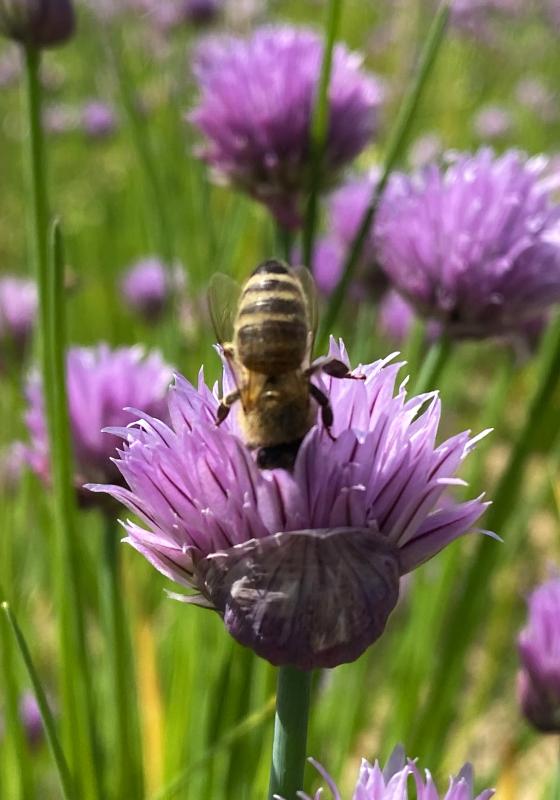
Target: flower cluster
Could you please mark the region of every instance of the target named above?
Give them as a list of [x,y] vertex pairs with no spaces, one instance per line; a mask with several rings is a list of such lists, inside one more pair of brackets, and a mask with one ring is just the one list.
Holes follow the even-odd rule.
[[[207,40],[197,50],[194,69],[200,91],[200,101],[189,117],[206,138],[200,153],[218,176],[250,194],[266,205],[284,226],[297,227],[302,219],[302,203],[309,185],[311,118],[318,85],[323,48],[322,38],[308,29],[269,26],[258,29],[247,39],[223,36]],[[383,94],[379,81],[361,71],[361,59],[340,44],[335,46],[329,92],[329,118],[323,167],[327,183],[335,180],[340,170],[362,151],[376,131]]]
[[539,730],[545,732],[560,733],[560,577],[554,577],[536,589],[529,598],[529,617],[527,625],[519,636],[518,645],[522,668],[518,675],[518,694],[521,707],[528,721]]
[[[145,354],[141,347],[111,349],[104,344],[93,348],[71,348],[67,354],[66,371],[67,394],[76,472],[76,485],[79,489],[85,480],[113,480],[119,477],[111,459],[119,439],[103,432],[106,427],[126,425],[132,417],[127,408],[139,407],[151,413],[166,417],[165,396],[173,373],[157,353]],[[28,380],[26,421],[32,442],[27,451],[27,460],[33,470],[48,484],[50,477],[47,435],[42,384],[36,374]]]
[[[179,376],[169,395],[170,426],[146,412],[136,425],[110,430],[125,440],[116,463],[127,485],[90,486],[96,492],[106,492],[129,508],[141,522],[126,521],[127,541],[167,577],[196,592],[177,599],[219,610],[232,636],[275,664],[292,664],[300,668],[329,667],[356,659],[381,633],[398,599],[399,578],[433,556],[446,545],[472,528],[487,506],[480,498],[458,503],[446,494],[451,485],[463,483],[453,475],[476,441],[465,431],[435,446],[441,406],[436,393],[407,398],[404,383],[394,393],[399,366],[387,358],[360,368],[364,381],[323,378],[334,412],[333,441],[319,423],[310,430],[299,450],[292,473],[281,469],[262,471],[239,436],[238,424],[233,413],[220,428],[216,428],[217,388],[212,393],[200,375],[197,389]],[[331,355],[348,362],[343,345],[331,344]],[[231,376],[226,373],[224,390],[231,386]]]
[[528,158],[516,151],[509,151],[496,158],[490,149],[482,149],[473,155],[456,155],[446,170],[432,164],[411,177],[403,174],[393,176],[378,213],[375,232],[379,263],[395,287],[426,316],[441,320],[447,333],[459,337],[481,337],[504,334],[516,330],[523,321],[534,318],[560,299],[560,208],[551,203],[546,180],[541,176],[547,164],[543,158]]
[[[495,792],[489,788],[474,798],[473,779],[473,770],[469,764],[465,765],[456,777],[451,777],[446,795],[440,795],[428,770],[422,775],[414,761],[406,760],[402,748],[397,748],[387,763],[386,767],[382,770],[377,760],[373,765],[364,759],[361,764],[352,800],[407,800],[413,796],[418,800],[446,800],[489,800]],[[339,790],[331,777],[320,764],[310,759],[322,776],[331,792],[334,800],[342,800]],[[313,798],[302,792],[297,795],[304,800],[319,800],[324,797],[323,790],[319,789]],[[412,776],[415,788],[414,796],[409,792],[410,780]]]

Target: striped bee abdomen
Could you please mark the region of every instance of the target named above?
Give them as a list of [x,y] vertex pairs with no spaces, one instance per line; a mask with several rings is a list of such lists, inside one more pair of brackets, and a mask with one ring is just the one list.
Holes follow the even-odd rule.
[[277,374],[294,370],[300,367],[306,354],[308,339],[309,324],[307,303],[301,283],[295,272],[285,265],[277,261],[266,261],[257,268],[247,282],[241,295],[235,330],[235,342],[238,358],[247,369],[264,374]]

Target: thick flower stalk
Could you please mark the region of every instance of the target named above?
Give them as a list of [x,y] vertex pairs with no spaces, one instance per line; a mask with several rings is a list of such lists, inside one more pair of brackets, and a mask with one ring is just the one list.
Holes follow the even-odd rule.
[[[472,765],[466,764],[456,777],[451,777],[447,791],[444,796],[439,792],[428,769],[423,774],[411,759],[406,760],[403,752],[397,748],[384,769],[376,762],[372,765],[366,759],[362,760],[352,800],[408,800],[414,797],[418,800],[468,800],[489,800],[494,794],[494,790],[488,789],[474,797]],[[320,764],[310,759],[325,780],[334,800],[342,800],[342,796],[332,778]],[[298,796],[304,800],[319,800],[324,798],[323,790],[319,788],[314,797],[299,791]],[[409,791],[414,786],[415,792]]]
[[544,158],[528,158],[515,150],[496,157],[490,149],[482,149],[473,155],[459,155],[453,158],[446,170],[432,164],[412,176],[398,174],[393,176],[378,213],[375,230],[378,260],[392,283],[424,316],[441,320],[448,336],[483,338],[517,331],[524,321],[535,318],[560,299],[560,245],[559,232],[560,208],[552,203],[543,173],[547,165]]
[[[91,485],[96,492],[106,492],[129,508],[140,521],[126,520],[127,540],[162,573],[191,591],[176,598],[219,611],[231,636],[273,663],[307,669],[333,666],[356,659],[381,634],[398,598],[399,578],[427,560],[453,540],[472,529],[487,505],[480,497],[460,504],[447,496],[447,489],[460,482],[454,473],[476,442],[465,431],[435,446],[440,414],[437,392],[407,399],[404,382],[394,391],[400,364],[391,364],[391,357],[360,368],[364,381],[324,379],[323,388],[330,397],[334,413],[333,441],[318,421],[302,442],[292,471],[258,469],[253,453],[242,443],[233,413],[220,428],[216,427],[217,387],[211,392],[200,375],[197,389],[178,375],[169,396],[170,426],[146,413],[130,426],[110,430],[125,441],[116,463],[127,485]],[[348,361],[343,345],[331,344],[331,355]],[[224,391],[232,386],[231,376],[225,372]]]
[[522,667],[518,675],[518,695],[520,706],[529,723],[542,732],[553,733],[560,733],[560,577],[556,576],[543,584],[532,593],[528,600],[529,616],[527,624],[520,634],[518,641],[518,649]]
[[[207,40],[198,49],[193,70],[199,85],[200,99],[190,118],[203,135],[205,141],[199,152],[219,178],[248,193],[268,207],[283,227],[293,228],[300,225],[310,179],[311,120],[318,84],[323,47],[322,37],[307,29],[268,26],[258,29],[247,39],[225,36]],[[329,116],[323,161],[323,188],[336,181],[340,171],[362,151],[376,132],[383,92],[377,79],[362,72],[360,57],[339,44],[334,49],[329,94]]]
[[[131,416],[124,408],[136,406],[166,419],[165,396],[173,373],[157,353],[145,354],[141,347],[110,349],[106,344],[91,348],[71,348],[67,354],[66,380],[71,432],[76,471],[75,482],[78,489],[86,480],[113,480],[120,476],[111,459],[120,440],[102,432],[103,428],[126,424]],[[32,375],[27,384],[27,402],[26,421],[31,440],[27,453],[27,460],[31,467],[45,482],[50,483],[50,467],[42,385],[37,375]],[[84,493],[85,498],[91,498],[90,493]]]

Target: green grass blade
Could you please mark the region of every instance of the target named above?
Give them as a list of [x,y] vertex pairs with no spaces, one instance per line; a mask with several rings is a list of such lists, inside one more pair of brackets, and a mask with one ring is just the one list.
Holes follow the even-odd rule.
[[434,64],[444,39],[449,13],[449,2],[443,1],[440,6],[431,26],[421,53],[415,77],[402,103],[389,139],[381,177],[372,194],[370,201],[346,259],[342,275],[332,295],[321,326],[319,340],[319,351],[324,350],[339,314],[375,216],[382,195],[392,171],[400,158],[425,88],[431,75]]
[[65,800],[77,800],[77,796],[74,792],[69,768],[58,737],[54,720],[46,697],[33,662],[28,646],[15,616],[7,602],[2,602],[2,609],[13,634],[33,687],[49,745],[57,770],[60,783]]
[[342,8],[342,0],[329,0],[325,28],[326,34],[317,94],[314,105],[311,126],[310,159],[310,175],[309,196],[306,211],[305,223],[303,233],[303,262],[311,271],[313,267],[313,257],[319,198],[322,181],[322,169],[324,153],[327,140],[329,116],[329,100],[328,93],[330,82],[335,41],[340,23]]

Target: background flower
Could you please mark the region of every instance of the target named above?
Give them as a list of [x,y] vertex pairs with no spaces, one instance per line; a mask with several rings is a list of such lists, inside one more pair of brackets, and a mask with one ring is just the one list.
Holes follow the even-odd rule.
[[375,230],[379,262],[394,286],[425,315],[441,319],[448,334],[458,336],[483,337],[516,330],[524,320],[534,317],[560,299],[560,269],[559,208],[550,201],[546,182],[541,176],[546,166],[545,159],[530,159],[513,149],[496,158],[490,149],[482,149],[473,155],[456,155],[445,170],[432,165],[411,176],[400,174],[393,177],[381,204]]
[[[102,432],[105,427],[126,425],[132,416],[126,408],[139,408],[166,418],[165,396],[172,376],[171,368],[163,362],[158,352],[147,353],[140,347],[110,349],[107,345],[102,344],[92,348],[72,348],[68,351],[66,364],[69,413],[75,461],[77,488],[87,480],[115,480],[119,475],[111,459],[116,453],[117,438]],[[28,460],[33,470],[45,481],[49,482],[48,442],[44,412],[43,387],[35,374],[29,379],[26,390],[28,407],[25,417],[31,439],[28,455]]]
[[[283,26],[268,26],[259,29],[246,39],[222,36],[207,40],[198,48],[194,69],[200,92],[200,101],[189,117],[206,138],[200,154],[220,177],[247,192],[266,205],[283,225],[293,228],[301,223],[302,204],[309,182],[310,123],[322,56],[323,44],[321,37],[310,30]],[[335,47],[329,94],[330,114],[323,167],[328,182],[336,180],[339,171],[361,152],[376,131],[383,93],[378,79],[361,72],[361,58],[340,44]]]
[[522,667],[518,675],[518,697],[523,712],[529,723],[542,732],[560,733],[560,578],[556,576],[536,589],[528,599],[529,615],[527,625],[522,631],[518,640],[518,646]]

